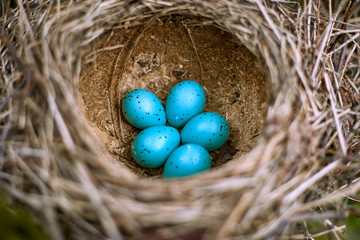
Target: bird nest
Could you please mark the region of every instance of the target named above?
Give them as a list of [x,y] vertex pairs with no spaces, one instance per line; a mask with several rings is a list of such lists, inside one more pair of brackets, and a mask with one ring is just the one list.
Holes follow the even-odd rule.
[[[351,2],[343,1],[336,9],[313,2],[302,4],[280,1],[217,1],[203,0],[151,1],[28,1],[12,6],[10,0],[2,5],[1,29],[0,146],[1,188],[10,199],[25,206],[37,220],[47,226],[46,230],[53,239],[268,239],[306,238],[324,233],[309,231],[306,221],[315,219],[327,226],[326,232],[342,236],[344,228],[333,222],[351,212],[344,203],[350,196],[354,199],[359,188],[359,98],[359,46],[358,1]],[[212,155],[213,163],[210,171],[189,178],[163,181],[160,169],[144,169],[131,160],[130,145],[138,131],[126,122],[120,111],[121,101],[126,93],[136,88],[146,88],[157,94],[162,102],[176,83],[189,79],[199,82],[204,87],[207,98],[206,110],[220,113],[228,120],[231,130],[229,141]]]

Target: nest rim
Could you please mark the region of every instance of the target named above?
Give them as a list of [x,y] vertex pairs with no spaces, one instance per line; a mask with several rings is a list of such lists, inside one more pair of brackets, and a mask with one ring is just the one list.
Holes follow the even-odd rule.
[[[15,175],[20,173],[12,169],[22,169],[26,177],[20,174],[20,179],[30,179],[38,195],[26,190],[26,185],[19,185],[26,194],[10,187],[8,175],[1,177],[5,190],[11,197],[39,210],[50,192],[64,201],[56,199],[46,205],[43,218],[49,225],[49,230],[55,239],[62,239],[61,226],[55,216],[57,207],[70,215],[72,220],[83,217],[95,222],[93,227],[80,221],[75,227],[75,232],[84,236],[106,236],[116,239],[122,239],[119,229],[135,239],[153,234],[148,232],[153,228],[155,236],[199,236],[211,239],[214,233],[218,239],[234,236],[241,238],[258,239],[267,236],[279,236],[285,232],[291,223],[291,215],[297,215],[296,205],[300,204],[303,212],[309,211],[323,199],[316,199],[307,204],[302,195],[314,184],[348,163],[341,158],[336,158],[330,163],[316,161],[322,154],[314,151],[324,148],[320,140],[326,133],[327,121],[314,131],[310,120],[323,111],[326,115],[331,107],[320,104],[310,80],[320,84],[323,78],[329,88],[331,84],[327,69],[317,69],[308,75],[306,60],[296,45],[296,39],[289,29],[282,28],[287,21],[280,18],[275,10],[268,8],[259,1],[239,3],[228,5],[223,2],[179,1],[175,3],[151,1],[137,2],[129,1],[119,2],[107,1],[99,3],[88,1],[69,6],[65,4],[48,8],[43,15],[48,17],[44,23],[37,26],[40,34],[35,33],[30,22],[42,9],[35,7],[29,16],[24,10],[30,6],[19,6],[18,10],[25,23],[14,21],[24,32],[12,32],[17,42],[20,36],[25,37],[21,44],[17,43],[24,62],[14,61],[21,72],[14,71],[11,78],[15,86],[7,85],[17,113],[16,122],[9,121],[14,133],[26,130],[33,134],[29,129],[35,128],[39,135],[43,129],[49,131],[41,138],[23,140],[30,142],[29,147],[43,147],[62,159],[43,158],[40,167],[35,163],[30,165],[26,158],[22,159],[16,152],[17,146],[10,144],[6,149],[6,157],[15,161],[4,161],[3,169]],[[141,12],[143,17],[177,14],[205,17],[235,36],[252,52],[263,58],[269,74],[268,87],[270,98],[264,131],[256,147],[246,155],[230,162],[221,168],[183,180],[172,180],[166,182],[147,180],[136,177],[123,168],[114,169],[106,162],[111,161],[111,156],[104,156],[98,143],[78,108],[74,108],[78,94],[75,89],[79,83],[82,64],[79,60],[88,50],[89,43],[106,31],[119,24],[115,19],[122,19],[124,24],[137,24],[136,14]],[[360,188],[358,183],[326,197],[327,201]],[[346,156],[346,143],[338,129],[339,141],[335,148]],[[173,228],[170,235],[163,235],[170,224]],[[220,204],[222,200],[233,208],[228,210]],[[34,117],[36,110],[46,121]],[[14,93],[18,90],[25,95],[23,99]],[[30,113],[20,111],[24,103]],[[39,58],[38,51],[44,53],[44,61]],[[68,34],[69,27],[75,29],[72,36]],[[329,101],[334,104],[330,89],[326,89],[330,94]],[[17,78],[26,83],[16,86]],[[11,53],[12,43],[4,48]],[[260,216],[265,210],[268,214],[264,219]],[[255,232],[249,230],[252,225],[256,225]],[[18,152],[29,157],[24,149]],[[55,180],[49,180],[49,174],[55,176]],[[73,133],[82,132],[81,138]],[[58,218],[70,217],[59,214]],[[323,31],[329,34],[330,27]],[[263,197],[268,197],[267,201],[261,201]],[[2,99],[4,106],[9,102]],[[185,2],[186,8],[179,6]],[[247,17],[241,17],[241,13],[245,13]],[[335,114],[335,124],[339,124]],[[35,118],[27,118],[26,113]],[[283,228],[282,221],[288,225]],[[276,210],[271,213],[272,205]],[[85,6],[90,12],[84,12]]]

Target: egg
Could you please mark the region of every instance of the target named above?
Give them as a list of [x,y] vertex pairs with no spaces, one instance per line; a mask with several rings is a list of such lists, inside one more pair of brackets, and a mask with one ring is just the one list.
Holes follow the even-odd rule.
[[128,93],[125,97],[122,104],[122,111],[127,121],[137,128],[142,129],[153,126],[164,125],[166,124],[166,117],[164,108],[162,104],[156,95],[149,91],[144,89],[137,89]]
[[150,168],[156,168],[162,166],[165,162],[169,156],[178,146],[180,142],[180,135],[178,131],[174,128],[169,126],[153,126],[141,131],[136,137],[132,145],[132,153],[133,157],[138,164],[145,167]]
[[202,112],[205,104],[205,94],[203,89],[200,84],[196,82],[188,80],[189,81],[184,81],[177,84],[171,89],[167,98],[165,107],[167,120],[170,125],[177,128],[182,127],[193,117],[198,114]]
[[209,154],[207,150],[199,145],[193,144],[186,144],[179,147],[173,151],[166,162],[164,167],[163,174],[164,178],[184,177],[196,174],[208,170],[211,166],[211,159]]
[[186,124],[181,132],[181,142],[184,144],[191,143],[201,145],[209,151],[213,151],[221,147],[225,143],[229,136],[229,126],[225,118],[220,115],[216,113],[210,112],[205,112],[198,115],[193,118]]

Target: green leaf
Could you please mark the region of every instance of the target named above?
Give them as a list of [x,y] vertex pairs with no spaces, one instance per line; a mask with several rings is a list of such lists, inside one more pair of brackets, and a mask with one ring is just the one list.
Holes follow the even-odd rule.
[[0,194],[0,239],[13,240],[33,239],[40,240],[45,240],[50,239],[44,233],[38,224],[36,224],[34,220],[22,209],[18,207],[12,206],[7,203]]
[[355,216],[353,215],[349,215],[346,220],[346,234],[348,238],[348,240],[358,240],[360,235],[360,217]]

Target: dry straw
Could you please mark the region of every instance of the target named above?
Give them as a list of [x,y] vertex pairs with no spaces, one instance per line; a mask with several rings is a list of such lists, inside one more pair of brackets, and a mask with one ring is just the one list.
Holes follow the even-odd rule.
[[[0,140],[0,175],[1,187],[10,199],[26,206],[42,224],[53,239],[240,239],[305,239],[331,232],[338,240],[344,236],[344,227],[333,221],[348,214],[345,202],[349,197],[356,198],[356,192],[360,189],[359,172],[359,83],[360,46],[359,1],[302,1],[298,3],[290,1],[181,0],[67,1],[17,1],[16,5],[11,1],[2,1],[0,25],[1,29]],[[257,146],[245,156],[233,160],[220,169],[185,180],[165,182],[158,180],[149,181],[134,176],[126,167],[114,167],[111,157],[101,151],[77,105],[77,89],[84,58],[92,53],[91,43],[106,31],[138,24],[145,18],[170,14],[203,17],[206,22],[228,31],[255,54],[264,60],[268,74],[269,107],[263,134]],[[306,223],[307,219],[317,219],[329,227],[327,232],[309,233]]]

